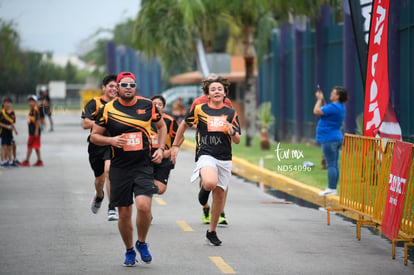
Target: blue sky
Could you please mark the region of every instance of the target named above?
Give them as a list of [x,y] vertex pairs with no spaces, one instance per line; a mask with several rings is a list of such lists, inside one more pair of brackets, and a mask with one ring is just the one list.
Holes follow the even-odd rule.
[[86,49],[93,41],[88,42],[83,42],[100,28],[106,28],[113,29],[116,24],[124,22],[128,18],[134,19],[138,12],[141,0],[30,0],[0,0],[0,18],[7,21],[13,20],[20,35],[22,49],[29,49],[41,52],[52,51],[54,56],[74,54]]

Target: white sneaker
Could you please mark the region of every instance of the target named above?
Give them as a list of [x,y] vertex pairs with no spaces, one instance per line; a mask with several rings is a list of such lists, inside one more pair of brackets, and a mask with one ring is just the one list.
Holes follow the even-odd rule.
[[325,190],[320,192],[319,195],[320,196],[333,195],[337,195],[337,190],[335,189],[326,188]]
[[118,220],[118,214],[116,210],[110,209],[112,210],[108,210],[108,221],[114,221]]

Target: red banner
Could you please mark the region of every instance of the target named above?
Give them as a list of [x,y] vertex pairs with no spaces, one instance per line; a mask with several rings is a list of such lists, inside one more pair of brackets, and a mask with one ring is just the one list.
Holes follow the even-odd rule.
[[364,136],[376,136],[378,132],[388,107],[389,93],[388,59],[388,26],[389,4],[389,0],[375,0],[373,6],[369,39],[367,68],[365,94],[364,115]]
[[388,238],[393,239],[398,237],[399,227],[403,208],[404,198],[406,190],[406,183],[411,160],[412,154],[412,144],[399,141],[396,141],[392,158],[392,164],[389,179],[387,196],[382,223],[382,234]]

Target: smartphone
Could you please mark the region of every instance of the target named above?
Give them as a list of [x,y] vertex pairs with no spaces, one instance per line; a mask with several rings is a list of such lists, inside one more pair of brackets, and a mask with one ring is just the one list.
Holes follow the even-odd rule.
[[316,84],[316,89],[317,91],[321,91],[320,86],[319,84]]

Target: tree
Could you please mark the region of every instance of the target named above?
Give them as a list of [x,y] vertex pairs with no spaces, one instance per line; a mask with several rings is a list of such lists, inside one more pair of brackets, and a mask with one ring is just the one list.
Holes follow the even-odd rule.
[[23,66],[22,57],[20,51],[19,42],[20,44],[20,38],[18,33],[15,29],[15,25],[13,21],[9,22],[4,21],[0,17],[0,55],[2,60],[0,63],[0,88],[1,94],[8,94],[15,89],[15,76],[21,74]]
[[[155,1],[151,0],[147,0],[142,3],[141,9],[136,19],[133,37],[134,46],[148,57],[157,57],[163,69],[163,74],[164,78],[174,74],[191,70],[192,65],[195,53],[194,40],[191,26],[185,23],[183,10],[178,1],[162,0]],[[192,12],[194,9],[188,7],[188,11]],[[188,2],[184,1],[183,5]],[[193,1],[196,3],[200,1]]]
[[[224,13],[225,18],[231,27],[233,37],[237,40],[242,41],[243,45],[243,54],[245,61],[246,72],[245,83],[244,105],[246,121],[246,146],[252,146],[251,142],[256,130],[256,113],[257,99],[256,78],[254,74],[254,70],[256,65],[256,54],[255,37],[262,36],[260,43],[267,43],[272,29],[276,24],[275,17],[281,1],[267,0],[258,1],[252,0],[236,0],[228,3]],[[258,57],[261,57],[261,52]],[[260,47],[262,50],[264,47]]]
[[[256,54],[255,53],[254,40],[258,25],[273,27],[274,20],[272,12],[275,8],[275,1],[271,0],[261,1],[248,0],[242,1],[226,1],[214,0],[209,1],[195,0],[185,0],[177,1],[162,0],[158,1],[145,1],[136,21],[135,40],[137,48],[150,56],[158,56],[163,69],[171,72],[178,59],[184,67],[190,65],[196,53],[195,46],[196,39],[201,38],[207,52],[211,51],[217,29],[224,24],[228,26],[230,34],[238,41],[244,41],[244,54],[246,65],[245,106],[247,122],[247,140],[246,145],[250,146],[252,137],[255,132],[256,89],[254,71]],[[270,37],[270,27],[262,31]]]

